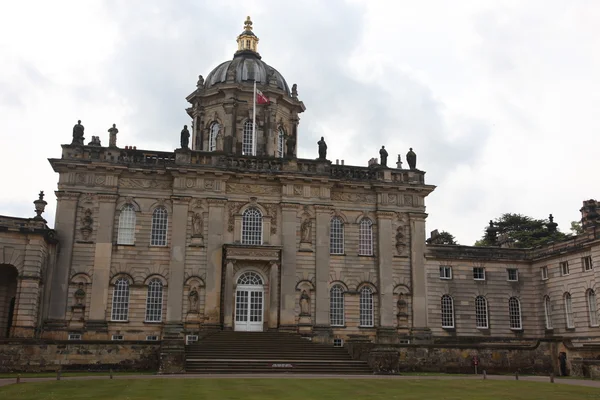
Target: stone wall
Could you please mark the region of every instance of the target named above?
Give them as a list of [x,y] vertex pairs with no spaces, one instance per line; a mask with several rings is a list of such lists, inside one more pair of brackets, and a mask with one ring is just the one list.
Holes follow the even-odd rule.
[[63,370],[86,370],[93,371],[113,369],[115,371],[157,371],[158,367],[160,343],[156,342],[150,343],[146,342],[126,341],[117,342],[111,341],[77,342],[57,341],[7,341],[0,342],[0,372],[32,372]]
[[348,342],[346,346],[353,359],[366,360],[376,373],[421,372],[460,373],[474,373],[473,357],[477,356],[479,360],[478,371],[486,370],[487,373],[512,373],[516,372],[532,374],[549,374],[554,370],[556,363],[556,343],[539,341],[531,345],[473,345],[469,346],[449,345],[381,345],[363,342],[357,343]]

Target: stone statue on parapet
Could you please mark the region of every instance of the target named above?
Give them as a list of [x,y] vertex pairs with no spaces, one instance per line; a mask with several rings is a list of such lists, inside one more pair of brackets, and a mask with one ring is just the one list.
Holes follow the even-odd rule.
[[84,127],[85,126],[81,125],[81,120],[78,120],[77,124],[73,127],[73,139],[71,144],[74,145],[84,145]]
[[298,97],[297,86],[297,84],[293,84],[292,86],[291,93],[293,99],[294,97],[294,99]]
[[204,79],[202,75],[199,75],[197,84],[197,88],[202,88],[204,85]]
[[318,145],[319,157],[320,160],[326,160],[327,152],[327,145],[324,139],[324,137],[321,137],[320,141],[317,142]]
[[181,147],[183,149],[188,149],[189,147],[190,132],[189,131],[186,124],[184,127],[182,131],[181,132],[181,139],[180,137]]
[[385,145],[384,147],[383,145],[379,152],[381,161],[380,164],[382,166],[387,167],[387,161],[388,153],[385,149]]
[[113,124],[111,128],[108,129],[109,135],[109,147],[116,148],[117,146],[117,137],[118,129],[116,128],[116,124]]
[[406,159],[409,165],[409,168],[412,170],[416,169],[416,161],[417,157],[415,151],[414,153],[412,148],[410,148],[410,149],[406,156]]

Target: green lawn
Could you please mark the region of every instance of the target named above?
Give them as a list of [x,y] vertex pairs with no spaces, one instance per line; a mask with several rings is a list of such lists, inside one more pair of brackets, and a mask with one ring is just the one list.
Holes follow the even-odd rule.
[[[56,377],[56,372],[38,372],[36,373],[27,372],[23,373],[0,373],[0,379],[16,379],[19,374],[23,378],[51,377]],[[91,376],[109,376],[111,372],[107,371],[97,372],[84,371],[80,371],[64,372],[61,373],[61,377]],[[150,372],[144,371],[142,372],[113,372],[113,376],[128,375],[155,375],[157,372]]]
[[600,399],[600,389],[521,381],[461,380],[387,380],[371,379],[367,380],[315,379],[164,379],[142,380],[107,380],[89,381],[56,381],[40,383],[28,383],[0,388],[0,399],[21,400],[66,400],[85,399],[95,400],[102,399],[119,400],[174,399],[180,400],[221,399],[265,400],[276,399],[305,400],[315,399],[374,400],[383,399],[387,400],[398,399],[492,400],[497,399],[508,400],[531,399],[557,400]]

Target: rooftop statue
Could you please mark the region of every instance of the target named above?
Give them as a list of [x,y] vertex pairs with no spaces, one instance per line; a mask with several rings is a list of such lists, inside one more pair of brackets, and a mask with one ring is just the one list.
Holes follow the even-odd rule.
[[412,148],[410,148],[410,149],[406,156],[406,159],[409,165],[409,168],[412,170],[416,169],[416,153],[414,153]]
[[190,132],[189,131],[186,124],[184,127],[182,131],[181,132],[181,138],[180,140],[182,149],[188,149],[189,147]]
[[116,124],[113,124],[111,128],[108,129],[109,135],[109,147],[113,147],[113,148],[117,147],[116,142],[117,144],[117,137],[118,129],[116,128]]
[[318,145],[319,157],[320,160],[326,160],[327,150],[327,145],[325,141],[324,142],[324,137],[321,137],[320,141],[317,142]]
[[81,120],[78,120],[77,124],[73,127],[73,139],[71,144],[74,145],[84,145],[84,127],[85,126],[81,125]]
[[387,161],[388,153],[385,149],[385,145],[384,147],[383,145],[379,152],[381,160],[381,166],[387,167]]

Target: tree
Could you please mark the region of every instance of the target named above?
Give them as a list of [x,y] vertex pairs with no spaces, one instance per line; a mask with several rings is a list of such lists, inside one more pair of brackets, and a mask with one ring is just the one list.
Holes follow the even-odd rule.
[[583,234],[584,233],[581,222],[579,221],[572,221],[571,224],[570,229],[572,233],[572,234],[577,235]]
[[[553,241],[560,241],[568,238],[571,236],[561,232],[556,229],[556,225],[550,221],[545,219],[536,219],[519,214],[507,213],[493,221],[493,225],[496,229],[498,240],[509,240],[515,248],[528,248],[543,245]],[[498,244],[493,242],[488,234],[487,234],[489,226],[485,228],[483,237],[475,243],[475,246],[493,246]]]
[[437,230],[436,230],[434,231],[433,231],[430,239],[427,239],[427,243],[431,244],[452,245],[458,245],[454,236],[450,233],[446,231],[437,232]]

